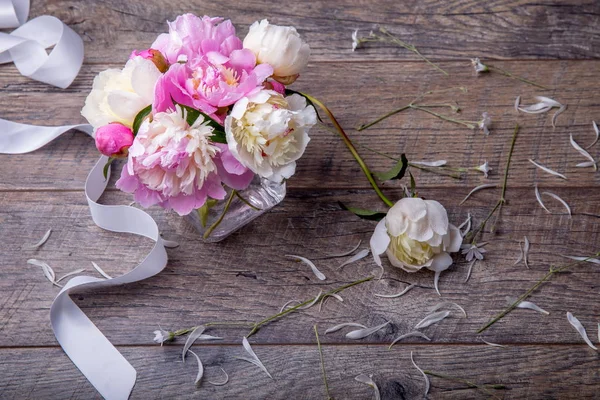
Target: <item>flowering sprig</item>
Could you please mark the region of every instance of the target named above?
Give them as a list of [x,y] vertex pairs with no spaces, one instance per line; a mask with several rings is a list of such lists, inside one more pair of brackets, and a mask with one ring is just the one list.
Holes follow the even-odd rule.
[[472,58],[471,62],[476,73],[484,73],[492,71],[495,71],[503,75],[512,79],[515,79],[533,86],[543,89],[550,89],[547,87],[542,85],[535,82],[513,74],[510,72],[490,64],[483,64],[479,58]]

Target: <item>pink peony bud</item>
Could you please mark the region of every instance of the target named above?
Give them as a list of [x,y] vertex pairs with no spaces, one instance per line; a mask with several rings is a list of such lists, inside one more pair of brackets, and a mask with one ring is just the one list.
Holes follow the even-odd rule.
[[140,51],[134,50],[129,58],[133,58],[137,56],[141,56],[142,58],[150,60],[154,63],[157,68],[161,73],[165,73],[168,69],[169,65],[167,61],[160,51],[151,48],[146,50]]
[[95,143],[98,150],[104,155],[111,157],[123,157],[127,156],[128,148],[132,145],[134,138],[132,130],[122,124],[114,122],[96,129],[95,138]]

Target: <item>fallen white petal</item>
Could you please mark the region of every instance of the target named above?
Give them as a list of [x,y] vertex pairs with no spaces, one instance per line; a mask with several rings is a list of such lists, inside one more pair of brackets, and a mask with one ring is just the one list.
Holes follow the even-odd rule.
[[396,298],[402,296],[416,286],[415,284],[410,284],[412,285],[407,286],[404,290],[398,293],[390,295],[380,294],[374,294],[374,296],[384,298]]
[[49,238],[52,232],[52,229],[49,229],[40,240],[36,244],[28,246],[28,248],[33,249],[35,249],[41,247]]
[[447,161],[445,160],[439,160],[435,161],[423,161],[411,162],[411,164],[426,166],[431,167],[438,167],[446,165]]
[[63,286],[56,282],[56,276],[54,270],[46,263],[42,261],[35,259],[30,259],[26,261],[29,264],[41,267],[44,274],[47,279],[54,285],[62,288]]
[[441,275],[442,270],[438,270],[440,271],[435,271],[434,278],[434,287],[438,295],[441,297],[441,294],[439,290],[438,284],[440,275]]
[[355,252],[360,246],[362,242],[362,240],[359,240],[358,244],[350,250],[346,252],[337,254],[331,254],[325,257],[326,258],[335,258],[347,256]]
[[563,179],[567,180],[567,177],[564,175],[557,172],[538,163],[531,159],[529,159],[530,162],[539,168],[548,173],[552,175],[557,176]]
[[214,336],[206,334],[202,334],[196,339],[199,340],[223,340],[223,338],[221,337]]
[[369,328],[365,328],[348,332],[345,336],[347,337],[345,338],[356,340],[361,339],[370,335],[382,329],[390,323],[391,322],[387,321],[386,322],[380,325],[373,327]]
[[525,264],[526,267],[529,268],[529,262],[528,258],[530,246],[530,243],[527,237],[525,236],[524,235],[523,254],[523,260]]
[[575,142],[573,138],[572,134],[570,134],[570,142],[573,147],[583,156],[593,163],[593,167],[596,172],[597,168],[597,167],[595,159],[591,156],[589,152],[588,152]]
[[286,307],[292,303],[300,303],[300,301],[296,300],[291,300],[287,302],[286,302],[281,308],[279,312],[279,313],[283,312]]
[[[462,231],[460,232],[462,237],[465,237],[467,233],[471,230],[472,222],[472,216],[469,212],[467,218],[458,228],[458,229]],[[465,224],[466,226],[464,230],[461,230]]]
[[321,312],[323,306],[329,297],[332,297],[337,299],[338,301],[343,302],[343,298],[339,295],[334,293],[330,293],[332,294],[327,294],[323,296],[319,304],[319,312]]
[[520,102],[521,98],[521,96],[517,96],[516,100],[515,101],[514,107],[515,111],[519,111]]
[[362,250],[340,265],[339,268],[340,269],[347,265],[362,259],[366,257],[369,254],[370,250],[366,249]]
[[[520,303],[516,305],[516,308],[527,309],[533,310],[543,314],[546,315],[551,314],[547,311],[541,308],[534,303],[529,301],[521,301]],[[509,304],[513,304],[515,303],[517,299],[515,298],[507,297],[506,299],[508,303]]]
[[591,341],[590,341],[584,328],[578,319],[569,312],[567,312],[567,318],[570,324],[576,329],[588,346],[595,350],[598,350],[596,346],[595,347]]
[[381,400],[380,392],[379,391],[378,387],[374,381],[373,381],[371,376],[368,376],[364,374],[362,374],[355,377],[355,380],[359,382],[364,383],[370,386],[374,389],[374,396],[375,400]]
[[429,378],[428,377],[421,368],[417,366],[414,360],[413,356],[413,352],[411,350],[411,359],[412,363],[417,370],[423,375],[425,382],[425,392],[424,397],[426,398],[427,395],[429,390],[430,386]]
[[523,248],[521,242],[517,243],[519,244],[520,253],[518,258],[513,265],[516,265],[523,260]]
[[449,311],[439,311],[428,315],[424,318],[417,324],[416,323],[415,329],[420,329],[425,328],[442,320],[449,316],[451,312]]
[[545,210],[549,213],[551,213],[546,207],[543,202],[541,198],[541,197],[537,184],[534,187],[535,195],[538,202],[544,210]]
[[215,386],[222,386],[228,383],[229,379],[229,377],[225,370],[222,368],[220,368],[221,370],[225,375],[225,379],[222,381],[218,382],[212,381],[207,381],[211,384]]
[[467,314],[463,307],[458,304],[454,302],[448,301],[444,302],[442,302],[438,303],[431,308],[429,312],[434,312],[444,307],[449,306],[455,306],[460,309],[463,314],[465,318],[467,318]]
[[190,349],[189,351],[190,353],[194,355],[197,361],[198,365],[198,371],[197,376],[195,380],[195,384],[198,385],[200,382],[203,376],[204,372],[204,368],[202,363],[198,355],[192,351]]
[[252,349],[246,337],[244,337],[242,342],[243,346],[246,351],[252,358],[255,362],[255,365],[259,366],[272,380],[273,378],[266,368]]
[[577,168],[588,167],[596,165],[597,167],[598,162],[595,162],[588,161],[584,162],[576,164],[576,166]]
[[94,262],[92,262],[93,267],[104,277],[107,279],[112,279],[112,277],[105,272]]
[[495,347],[504,348],[508,347],[508,346],[500,344],[489,342],[483,339],[481,339],[483,343],[484,343],[491,346]]
[[420,337],[426,339],[427,341],[431,341],[431,339],[427,336],[421,332],[417,331],[412,331],[414,332],[409,332],[398,337],[392,342],[388,348],[389,349],[400,340],[410,337]]
[[73,275],[75,275],[83,272],[86,271],[83,267],[82,269],[78,269],[68,273],[64,275],[57,279],[56,280],[57,283]]
[[600,131],[595,121],[592,122],[592,123],[595,134],[595,138],[593,142],[588,146],[585,148],[588,149],[594,146],[598,141],[600,137]]
[[559,115],[565,111],[567,107],[566,105],[561,105],[559,109],[554,114],[551,121],[553,127],[556,127],[556,120],[558,116]]
[[542,192],[541,195],[547,195],[555,199],[561,203],[565,208],[566,209],[569,216],[571,217],[572,215],[571,210],[568,204],[561,198],[557,195],[551,192],[545,191],[547,192]]
[[202,334],[206,328],[205,326],[200,325],[195,328],[190,334],[187,339],[184,345],[182,353],[182,360],[185,364],[185,357],[187,352],[193,344]]
[[326,278],[324,274],[320,271],[318,269],[314,263],[310,260],[304,257],[299,256],[295,255],[286,255],[286,257],[295,259],[300,261],[306,264],[310,267],[312,271],[319,280],[325,280]]
[[471,190],[468,194],[459,204],[460,205],[462,205],[471,195],[480,190],[490,188],[494,188],[498,185],[494,184],[483,184],[481,185],[480,185]]
[[559,107],[563,106],[562,104],[555,100],[548,97],[542,96],[535,96],[536,99],[540,102],[552,107]]
[[367,328],[364,324],[355,323],[349,322],[351,323],[342,323],[334,326],[326,330],[325,333],[326,334],[332,333],[337,331],[345,327],[354,327]]
[[321,289],[318,294],[313,300],[313,301],[306,305],[298,308],[298,310],[303,309],[307,309],[315,305],[320,298],[323,293]]
[[474,265],[477,260],[478,259],[474,259],[470,264],[467,273],[467,275],[463,283],[466,283],[469,279],[471,275],[472,270]]
[[566,256],[564,257],[569,258],[578,261],[586,261],[592,263],[599,264],[600,266],[600,259],[593,258],[581,256]]

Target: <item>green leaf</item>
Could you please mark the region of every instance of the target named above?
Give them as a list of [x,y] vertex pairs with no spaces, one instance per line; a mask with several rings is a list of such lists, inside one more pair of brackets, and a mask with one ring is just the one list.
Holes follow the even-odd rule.
[[383,181],[401,179],[405,174],[406,170],[408,166],[408,161],[405,155],[406,154],[402,154],[400,159],[389,171],[385,172],[373,172],[372,175],[378,179]]
[[297,94],[305,98],[307,102],[307,104],[313,107],[315,111],[316,115],[318,119],[321,123],[324,123],[318,112],[318,109],[310,99],[300,92],[285,88],[285,95],[288,96],[293,94]]
[[[209,126],[210,126],[214,129],[215,133],[223,133],[224,138],[224,130],[223,126],[206,114],[198,110],[188,106],[180,104],[174,101],[174,104],[178,105],[187,112],[186,121],[191,127],[196,121],[201,114],[203,116],[205,121],[207,121]],[[225,141],[221,143],[226,143]]]
[[341,202],[338,202],[339,206],[344,210],[350,211],[359,217],[363,219],[378,221],[386,217],[387,213],[379,211],[349,207],[345,205]]
[[410,188],[411,196],[413,197],[417,197],[416,194],[416,182],[411,172],[409,170],[410,182]]
[[202,226],[202,227],[206,227],[208,219],[208,215],[211,208],[217,204],[217,200],[211,199],[207,199],[207,200],[203,206],[197,209],[198,215],[199,215]]
[[136,136],[138,132],[141,125],[147,116],[151,113],[152,109],[152,105],[149,105],[141,110],[135,117],[133,122],[132,129],[134,137]]
[[116,159],[116,157],[109,157],[108,161],[107,162],[103,168],[103,175],[105,180],[107,179],[108,171],[108,170],[110,166]]
[[217,130],[213,131],[213,135],[211,137],[211,141],[218,143],[228,144],[227,143],[226,136],[225,132],[221,131],[215,131]]

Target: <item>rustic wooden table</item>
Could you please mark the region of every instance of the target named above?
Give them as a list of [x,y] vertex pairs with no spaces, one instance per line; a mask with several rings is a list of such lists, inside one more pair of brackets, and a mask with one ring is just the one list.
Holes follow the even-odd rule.
[[[351,248],[361,238],[367,244],[375,224],[338,209],[337,200],[361,207],[378,207],[376,196],[340,139],[322,128],[312,130],[312,140],[282,204],[219,244],[204,244],[184,220],[157,208],[150,209],[166,238],[178,241],[165,271],[150,280],[100,293],[81,293],[75,301],[139,372],[133,399],[186,398],[320,399],[325,397],[313,325],[318,323],[331,394],[335,399],[370,398],[373,390],[353,379],[360,373],[372,374],[385,399],[420,398],[425,384],[410,360],[411,351],[422,368],[484,384],[501,383],[507,388],[493,392],[499,399],[598,399],[600,358],[567,322],[565,312],[574,312],[596,342],[598,279],[597,265],[581,265],[555,277],[530,299],[551,313],[547,315],[517,309],[480,336],[474,332],[507,304],[504,297],[520,295],[566,255],[586,255],[600,250],[600,174],[589,168],[574,168],[583,158],[569,145],[569,133],[582,145],[593,142],[592,119],[600,119],[598,92],[600,76],[600,4],[596,1],[336,1],[136,1],[32,1],[31,17],[46,14],[55,15],[85,38],[85,62],[74,84],[64,91],[20,76],[12,64],[0,67],[0,117],[25,123],[55,125],[83,122],[79,111],[98,71],[122,65],[133,49],[145,49],[176,15],[186,12],[230,17],[242,36],[253,21],[267,17],[273,23],[296,26],[312,48],[311,64],[295,86],[328,103],[355,141],[395,156],[405,152],[412,161],[444,159],[454,166],[477,166],[487,160],[492,170],[488,180],[474,171],[457,180],[413,169],[421,196],[440,200],[448,209],[451,222],[459,225],[470,211],[476,223],[482,220],[498,198],[499,189],[479,192],[461,206],[459,202],[475,185],[501,182],[515,122],[521,125],[508,181],[507,200],[495,234],[485,233],[488,253],[474,268],[470,280],[464,284],[468,263],[460,259],[440,278],[441,300],[433,290],[433,272],[408,273],[386,267],[386,279],[354,287],[342,293],[345,302],[329,301],[320,313],[317,306],[264,326],[250,342],[275,379],[232,356],[242,355],[240,340],[247,330],[214,328],[209,333],[225,337],[222,342],[197,345],[209,380],[220,380],[220,366],[230,374],[228,385],[194,387],[195,363],[181,364],[181,341],[160,347],[151,341],[156,327],[179,328],[216,320],[259,320],[275,313],[288,300],[310,298],[319,292],[368,276],[374,265],[370,257],[338,271],[338,260],[317,262],[328,280],[318,282],[307,267],[284,258],[285,253],[315,258]],[[132,269],[153,245],[146,239],[102,231],[91,221],[83,191],[84,179],[98,157],[91,139],[78,132],[71,132],[35,153],[0,157],[0,399],[96,398],[100,397],[57,345],[49,324],[49,307],[57,291],[27,259],[36,257],[49,263],[60,274],[82,267],[90,269],[93,260],[114,276]],[[437,102],[456,101],[462,108],[461,118],[477,121],[485,110],[494,118],[490,136],[411,110],[399,114],[370,129],[357,133],[352,127],[409,102],[422,92],[458,86],[466,87],[469,93],[453,92],[431,98]],[[406,50],[392,45],[370,44],[352,53],[351,34],[355,28],[366,34],[380,24],[416,47],[450,73],[445,77]],[[439,301],[453,301],[465,307],[468,319],[456,314],[424,331],[433,341],[410,338],[387,350],[394,337],[408,331]],[[518,94],[527,104],[541,93],[568,105],[553,129],[550,115],[517,114],[512,106]],[[461,399],[490,397],[464,383],[433,377],[430,398]],[[325,335],[323,330],[340,322],[359,322],[372,326],[387,320],[393,323],[365,340],[350,341],[340,333]],[[497,66],[551,87],[547,92],[497,73],[476,76],[468,59],[477,56]],[[536,202],[533,188],[534,184],[558,194],[570,204],[574,215],[547,214]],[[530,268],[515,264],[524,235],[531,241]],[[373,170],[385,170],[394,163],[382,156],[361,150]],[[568,176],[566,181],[547,174],[527,162],[531,157]],[[128,204],[131,198],[113,188],[102,198],[105,203]],[[381,299],[372,294],[398,292],[410,282],[418,286],[401,299]],[[25,249],[52,227],[51,239],[37,251]],[[383,188],[390,197],[400,198],[400,183],[393,182]],[[547,200],[550,210],[561,214],[561,204]],[[501,349],[484,344],[481,339],[509,346]],[[599,146],[589,149],[594,157],[600,156]]]

